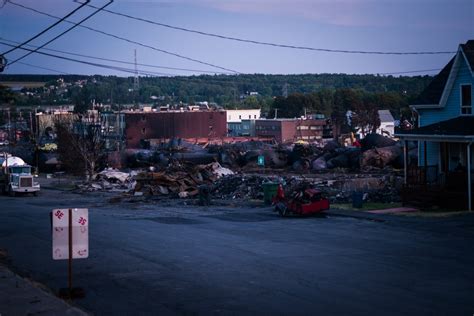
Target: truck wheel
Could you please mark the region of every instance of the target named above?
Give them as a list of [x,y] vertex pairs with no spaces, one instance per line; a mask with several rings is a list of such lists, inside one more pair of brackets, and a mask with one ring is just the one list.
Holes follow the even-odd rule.
[[36,198],[38,195],[38,191],[34,191],[36,192],[33,192],[33,194]]

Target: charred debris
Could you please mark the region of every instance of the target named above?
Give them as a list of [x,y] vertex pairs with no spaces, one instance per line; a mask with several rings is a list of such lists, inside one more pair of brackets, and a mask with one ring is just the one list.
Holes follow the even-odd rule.
[[335,141],[328,142],[323,147],[303,142],[288,144],[273,144],[261,141],[248,141],[223,144],[211,144],[197,145],[184,140],[176,139],[157,144],[149,149],[127,150],[126,155],[126,164],[130,169],[126,172],[110,169],[106,169],[99,173],[94,180],[78,186],[79,191],[105,191],[120,192],[122,197],[138,197],[142,199],[196,198],[200,201],[213,199],[236,200],[261,200],[263,196],[262,184],[267,183],[282,183],[285,191],[289,192],[302,185],[315,188],[321,191],[333,202],[349,202],[354,192],[362,192],[367,201],[382,202],[395,202],[400,200],[399,192],[402,185],[403,149],[398,142],[378,134],[370,134],[353,146],[343,146]]

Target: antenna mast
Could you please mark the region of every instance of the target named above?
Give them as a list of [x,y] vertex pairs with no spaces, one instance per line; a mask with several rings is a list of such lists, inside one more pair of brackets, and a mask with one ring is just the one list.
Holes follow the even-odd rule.
[[135,48],[134,53],[134,68],[135,72],[134,83],[134,90],[138,91],[139,89],[139,81],[137,65],[137,53]]

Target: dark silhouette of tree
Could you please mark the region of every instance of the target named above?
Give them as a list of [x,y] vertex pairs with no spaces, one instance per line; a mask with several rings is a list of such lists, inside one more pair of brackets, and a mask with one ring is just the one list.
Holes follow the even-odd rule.
[[101,160],[105,158],[104,147],[104,142],[101,136],[101,129],[99,125],[86,123],[79,117],[72,125],[61,122],[56,122],[55,126],[57,133],[59,159],[63,164],[66,170],[76,173],[83,173],[89,181],[93,179],[100,164]]
[[380,120],[378,112],[378,105],[381,97],[374,95],[367,95],[363,97],[363,102],[357,103],[355,105],[352,109],[352,125],[353,129],[359,129],[364,136],[370,133],[375,133],[377,129],[380,125]]

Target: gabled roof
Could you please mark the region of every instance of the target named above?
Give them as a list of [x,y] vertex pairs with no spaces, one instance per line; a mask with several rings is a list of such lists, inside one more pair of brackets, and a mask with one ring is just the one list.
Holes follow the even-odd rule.
[[394,119],[390,111],[391,110],[378,110],[379,117],[381,122],[394,122]]
[[435,76],[433,80],[423,92],[419,96],[415,101],[414,104],[419,105],[435,105],[440,104],[441,98],[446,85],[447,85],[449,77],[451,73],[456,57],[460,54],[462,55],[458,57],[465,58],[467,62],[470,67],[471,71],[474,70],[474,40],[468,40],[465,44],[461,44],[458,52],[440,72],[439,74]]
[[414,104],[420,105],[425,104],[438,104],[441,98],[443,91],[448,79],[455,57],[453,57],[445,67],[441,71],[438,75],[436,75],[429,85],[425,88],[415,101]]
[[425,135],[448,136],[474,136],[474,116],[460,116],[452,119],[439,122],[410,130],[405,131],[401,131],[397,134],[401,136],[406,135]]
[[463,51],[470,66],[471,70],[474,70],[474,40],[470,40],[463,44],[460,45],[462,50]]

